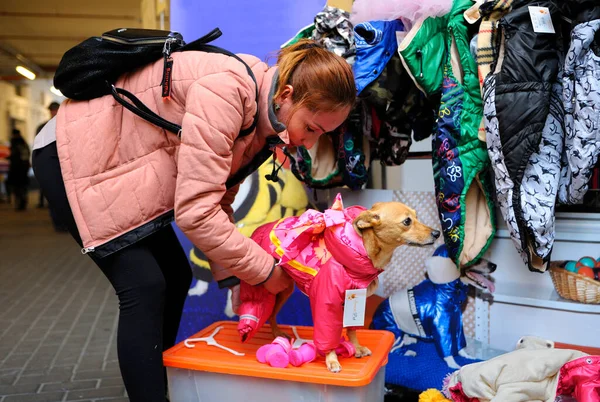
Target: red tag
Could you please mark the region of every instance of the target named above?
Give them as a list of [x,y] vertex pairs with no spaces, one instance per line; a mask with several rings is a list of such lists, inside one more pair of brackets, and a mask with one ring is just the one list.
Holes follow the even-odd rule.
[[171,91],[172,75],[173,59],[169,58],[165,60],[163,73],[162,86],[162,98],[169,98]]

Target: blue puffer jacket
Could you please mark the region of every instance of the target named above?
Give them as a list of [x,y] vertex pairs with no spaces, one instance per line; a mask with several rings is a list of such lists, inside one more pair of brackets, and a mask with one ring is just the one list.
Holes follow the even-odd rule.
[[353,67],[357,91],[359,93],[380,75],[396,51],[398,47],[396,32],[405,30],[403,24],[397,20],[392,21],[375,21],[367,22],[356,25],[354,29],[356,49],[356,58]]

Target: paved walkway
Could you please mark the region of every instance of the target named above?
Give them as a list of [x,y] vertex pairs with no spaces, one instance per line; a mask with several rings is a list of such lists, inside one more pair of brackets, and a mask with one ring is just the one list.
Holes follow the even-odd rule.
[[[114,292],[106,279],[87,257],[82,256],[76,244],[69,235],[54,232],[46,209],[29,208],[26,212],[15,212],[8,204],[0,204],[0,402],[16,402],[101,401],[128,402],[119,372],[116,351],[116,336],[118,305]],[[33,197],[30,206],[38,200]]]

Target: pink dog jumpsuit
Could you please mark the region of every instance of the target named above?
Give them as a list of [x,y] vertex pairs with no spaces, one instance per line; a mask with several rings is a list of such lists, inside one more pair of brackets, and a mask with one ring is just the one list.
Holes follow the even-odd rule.
[[[276,258],[280,259],[279,264],[292,278],[300,290],[309,297],[314,325],[314,344],[319,352],[326,353],[339,346],[343,327],[343,310],[346,289],[366,289],[381,271],[374,267],[365,250],[362,239],[357,233],[352,224],[354,219],[366,209],[357,205],[344,209],[340,193],[338,194],[332,207],[323,213],[311,209],[298,217],[291,217],[259,227],[251,237],[255,241]],[[273,309],[275,297],[262,286],[252,286],[242,281],[240,288],[240,296],[241,304],[239,310],[240,319],[238,329],[244,341],[250,339],[254,334],[267,320]]]

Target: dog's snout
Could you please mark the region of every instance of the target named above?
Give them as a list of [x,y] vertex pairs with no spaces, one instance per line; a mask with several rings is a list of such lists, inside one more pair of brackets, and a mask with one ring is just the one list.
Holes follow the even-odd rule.
[[491,272],[495,272],[496,268],[497,268],[497,264],[490,262],[488,262],[488,267],[490,271]]
[[436,230],[433,230],[431,233],[432,236],[436,239],[438,239],[439,238],[441,234],[440,231]]

